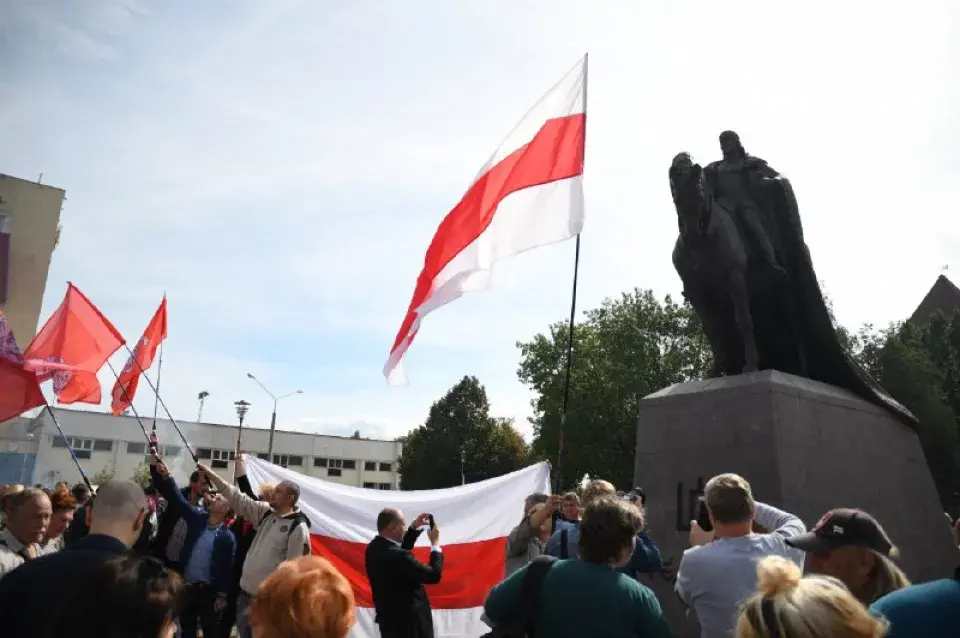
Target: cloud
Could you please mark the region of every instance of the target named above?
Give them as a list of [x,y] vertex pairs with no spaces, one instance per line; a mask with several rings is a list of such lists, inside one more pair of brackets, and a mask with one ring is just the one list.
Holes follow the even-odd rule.
[[[843,324],[883,323],[909,315],[945,263],[960,264],[960,238],[950,215],[960,194],[957,149],[960,145],[960,8],[947,0],[914,3],[909,15],[886,6],[809,2],[793,8],[753,3],[585,3],[568,0],[472,3],[422,2],[413,7],[389,3],[235,2],[230,8],[178,1],[147,5],[103,0],[71,4],[31,0],[7,9],[0,56],[0,170],[66,188],[62,237],[50,274],[43,316],[59,302],[65,279],[73,280],[134,342],[166,291],[171,315],[161,390],[173,413],[184,420],[196,418],[198,391],[208,390],[203,420],[234,422],[233,401],[252,401],[251,424],[268,424],[273,401],[244,376],[250,370],[278,394],[301,387],[305,392],[278,405],[279,427],[394,437],[423,421],[431,404],[463,374],[476,374],[487,386],[495,413],[523,420],[529,413],[529,392],[516,381],[517,342],[568,316],[573,244],[536,250],[496,267],[492,289],[431,314],[408,355],[409,388],[387,388],[379,372],[410,298],[430,236],[500,140],[538,97],[586,51],[590,52],[587,196],[579,291],[581,310],[635,286],[677,295],[681,285],[669,261],[677,225],[665,178],[670,157],[682,149],[704,162],[718,157],[716,135],[726,128],[738,129],[748,149],[791,177],[799,198],[808,243]],[[152,416],[153,403],[144,385],[137,407]]]

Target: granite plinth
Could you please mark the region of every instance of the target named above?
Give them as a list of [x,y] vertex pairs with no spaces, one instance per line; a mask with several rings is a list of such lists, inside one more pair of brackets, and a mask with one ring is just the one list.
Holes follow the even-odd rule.
[[[918,582],[950,575],[960,559],[916,433],[886,411],[834,386],[774,371],[763,371],[751,374],[677,384],[645,397],[640,403],[637,433],[635,483],[647,490],[647,528],[674,572],[688,544],[689,521],[694,517],[694,503],[705,482],[718,473],[734,472],[748,479],[757,499],[796,514],[811,527],[828,509],[854,506],[868,511],[879,520],[901,552],[900,565],[911,579]],[[656,593],[672,626],[680,637],[700,635],[675,596],[669,573],[643,579]]]

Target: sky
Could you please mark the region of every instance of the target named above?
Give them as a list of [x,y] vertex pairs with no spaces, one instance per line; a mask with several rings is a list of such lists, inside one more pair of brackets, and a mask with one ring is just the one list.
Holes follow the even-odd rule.
[[[531,392],[517,380],[518,340],[528,340],[568,314],[574,245],[570,242],[532,251],[497,266],[489,292],[467,296],[427,317],[404,362],[411,385],[389,388],[380,372],[408,303],[432,233],[512,126],[585,52],[589,52],[586,200],[578,299],[582,311],[635,286],[678,297],[682,287],[669,259],[678,228],[666,178],[671,157],[685,149],[702,163],[719,159],[718,133],[736,129],[749,153],[763,158],[793,181],[814,265],[843,325],[883,324],[908,317],[942,269],[960,283],[960,5],[953,0],[896,2],[760,2],[504,0],[192,1],[9,0],[0,4],[0,171],[66,189],[61,238],[50,269],[41,322],[52,312],[73,280],[134,344],[166,292],[169,302],[169,338],[164,347],[160,394],[177,420],[196,420],[198,392],[207,391],[203,421],[235,424],[234,401],[251,402],[246,425],[268,426],[273,400],[245,375],[252,372],[276,395],[304,390],[278,404],[278,428],[393,438],[422,423],[432,403],[467,373],[485,383],[495,416],[513,417],[528,436]],[[134,406],[152,417],[153,393],[143,383]],[[106,397],[114,380],[106,370],[101,376]]]

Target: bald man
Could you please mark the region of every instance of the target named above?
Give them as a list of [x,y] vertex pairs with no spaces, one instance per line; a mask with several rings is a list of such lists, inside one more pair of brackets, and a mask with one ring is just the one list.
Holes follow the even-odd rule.
[[89,534],[61,551],[25,563],[0,581],[0,625],[4,638],[26,638],[45,635],[48,624],[53,620],[50,601],[62,600],[64,594],[86,571],[110,558],[127,553],[136,541],[148,512],[147,500],[141,487],[132,480],[108,481],[100,487],[94,500],[87,508],[90,530]]

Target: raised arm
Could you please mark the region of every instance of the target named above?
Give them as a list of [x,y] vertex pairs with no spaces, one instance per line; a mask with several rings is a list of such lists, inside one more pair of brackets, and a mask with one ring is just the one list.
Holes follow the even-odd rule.
[[149,469],[153,485],[177,514],[185,518],[202,516],[198,509],[186,500],[177,485],[174,478],[170,475],[169,468],[163,460],[154,455],[151,459]]
[[[251,522],[255,528],[259,526],[261,520],[271,509],[269,504],[257,501],[244,494],[235,486],[228,484],[208,467],[198,464],[198,468],[226,499],[239,517],[245,518]],[[238,477],[245,475],[245,469],[242,465],[242,459],[239,455],[236,461],[238,468]]]
[[792,514],[766,504],[760,502],[756,502],[756,509],[755,520],[758,525],[780,535],[785,538],[791,538],[806,533],[806,526],[800,518]]

